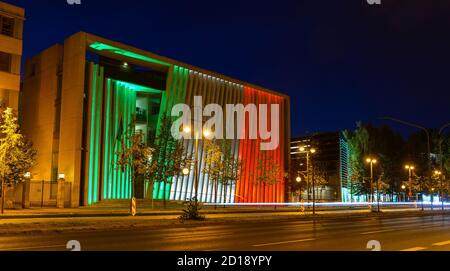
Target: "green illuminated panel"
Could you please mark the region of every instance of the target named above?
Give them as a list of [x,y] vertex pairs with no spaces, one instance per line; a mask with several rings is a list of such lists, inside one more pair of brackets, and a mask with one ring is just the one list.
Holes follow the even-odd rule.
[[[87,203],[91,205],[99,200],[130,199],[132,190],[131,169],[122,170],[117,166],[118,154],[122,148],[122,144],[131,144],[127,142],[123,142],[121,138],[125,136],[136,112],[136,105],[137,93],[143,92],[152,93],[160,93],[162,97],[160,116],[165,113],[170,114],[170,109],[175,103],[183,102],[190,70],[180,67],[172,68],[167,91],[163,91],[122,81],[118,81],[104,77],[103,68],[98,65],[92,65],[91,75],[90,98],[89,149]],[[170,198],[171,184],[170,180],[164,188],[164,183],[155,183],[154,195],[155,199],[162,199],[164,189],[166,194],[166,199]]]
[[[187,85],[188,75],[189,70],[175,65],[171,72],[171,78],[170,85],[168,85],[167,91],[163,93],[162,97],[160,114],[158,115],[161,120],[162,114],[166,114],[170,115],[173,105],[179,103],[184,102],[185,90]],[[164,185],[162,182],[154,184],[153,197],[156,199],[163,199],[164,190],[166,194],[166,199],[170,198],[171,184],[170,180]],[[157,134],[160,130],[160,123],[158,123]]]
[[91,95],[92,95],[91,102],[90,136],[89,151],[89,164],[88,199],[88,205],[98,201],[98,193],[100,173],[100,167],[99,163],[100,155],[100,147],[101,123],[102,107],[103,69],[97,65],[93,66],[92,76]]
[[113,46],[98,42],[96,42],[92,44],[91,43],[90,48],[100,51],[107,51],[112,53],[117,54],[136,59],[148,62],[165,66],[172,66],[169,63],[152,58],[132,52],[119,48]]

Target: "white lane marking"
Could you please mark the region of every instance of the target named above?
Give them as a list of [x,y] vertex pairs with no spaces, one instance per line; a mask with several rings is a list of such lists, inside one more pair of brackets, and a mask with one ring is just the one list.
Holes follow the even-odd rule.
[[418,251],[428,249],[425,247],[412,247],[414,248],[410,248],[402,250],[400,251]]
[[384,230],[372,231],[360,233],[360,235],[366,235],[370,234],[379,233],[387,232],[396,231],[393,229],[386,229],[388,230]]
[[174,239],[181,239],[185,238],[194,239],[200,239],[213,237],[217,237],[228,236],[233,235],[233,233],[216,233],[212,234],[207,234],[203,235],[199,234],[185,235],[180,235],[163,237],[163,239],[169,239],[167,240]]
[[434,246],[442,246],[449,245],[450,244],[450,240],[446,241],[445,241],[432,244]]
[[269,246],[273,245],[277,245],[293,243],[305,242],[317,240],[315,239],[302,239],[300,240],[295,240],[279,242],[270,243],[260,244],[252,245],[255,247]]
[[60,247],[64,248],[67,246],[63,245],[50,245],[46,246],[41,246],[29,247],[25,247],[7,248],[1,248],[0,251],[10,251],[27,250],[43,249],[50,248],[56,248]]

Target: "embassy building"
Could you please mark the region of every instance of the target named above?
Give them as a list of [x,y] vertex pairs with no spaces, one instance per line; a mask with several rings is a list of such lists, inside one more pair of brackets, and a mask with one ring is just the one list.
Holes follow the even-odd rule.
[[[277,181],[270,184],[262,184],[255,173],[263,139],[233,139],[233,153],[243,161],[243,170],[236,182],[230,185],[218,187],[218,201],[222,203],[283,203],[286,197],[285,172],[289,172],[290,120],[290,101],[288,96],[257,86],[164,57],[117,42],[86,33],[81,32],[67,38],[63,43],[55,45],[26,61],[24,72],[22,126],[23,131],[33,142],[38,152],[37,162],[32,171],[31,183],[38,187],[41,182],[55,183],[60,179],[64,179],[64,189],[54,188],[45,194],[41,191],[40,198],[63,198],[64,206],[69,207],[87,206],[105,201],[129,199],[132,193],[130,172],[123,172],[117,167],[118,137],[119,130],[132,124],[148,138],[155,136],[162,114],[169,114],[175,104],[184,103],[193,108],[195,96],[202,96],[203,106],[213,103],[225,108],[227,104],[279,105],[279,143],[276,149],[264,151],[281,169],[276,177]],[[163,187],[164,183],[154,183],[153,198],[162,199],[165,190],[165,198],[174,201],[182,201],[192,197],[195,189],[193,171],[186,175],[176,176]],[[206,174],[199,172],[198,197],[201,202],[213,202],[213,187]],[[149,183],[145,181],[135,183],[136,197],[143,199],[148,198]],[[185,150],[193,156],[195,151],[195,140],[184,140]],[[199,155],[200,168],[204,166],[204,153],[200,142]],[[31,184],[29,200],[39,201]],[[245,123],[245,133],[252,126]]]

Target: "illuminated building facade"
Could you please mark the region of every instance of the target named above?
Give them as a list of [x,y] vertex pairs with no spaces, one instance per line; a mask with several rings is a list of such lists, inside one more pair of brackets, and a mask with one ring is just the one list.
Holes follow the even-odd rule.
[[22,39],[24,19],[24,9],[2,2],[0,2],[0,106],[9,107],[13,108],[17,112],[19,108],[20,76],[20,72],[22,49]]
[[[316,199],[319,201],[344,201],[348,195],[346,194],[349,178],[349,154],[348,145],[341,132],[323,132],[300,137],[292,138],[291,143],[291,182],[295,182],[296,176],[309,176],[311,183],[311,175],[312,170],[311,165],[314,164],[315,179],[321,179],[325,185],[320,186],[316,186]],[[300,151],[300,147],[307,147],[309,146],[314,147],[317,151],[315,154],[310,156],[310,168],[307,171],[307,160],[306,153]],[[305,201],[308,197],[307,190],[309,190],[309,199],[312,199],[312,185],[310,183],[307,189],[303,192],[302,197]]]
[[[126,45],[89,34],[80,32],[66,39],[63,44],[57,44],[27,61],[25,67],[24,81],[23,130],[33,141],[38,151],[38,162],[32,173],[34,180],[57,180],[58,173],[64,173],[66,182],[70,184],[69,202],[72,207],[89,205],[108,200],[130,199],[131,195],[131,172],[121,172],[117,167],[118,134],[122,127],[127,127],[135,115],[135,130],[144,133],[146,139],[155,136],[162,114],[169,114],[174,104],[183,103],[193,106],[194,96],[203,96],[203,105],[215,103],[225,108],[225,104],[279,104],[280,142],[276,150],[265,151],[281,168],[277,184],[263,185],[257,182],[255,172],[262,139],[242,139],[233,141],[233,153],[243,160],[244,169],[238,181],[231,186],[218,186],[219,202],[233,203],[240,202],[285,202],[285,174],[289,166],[290,102],[288,96],[180,62]],[[165,190],[167,199],[181,201],[191,198],[194,192],[194,178],[192,170],[187,176],[177,176],[164,188],[162,183],[156,183],[153,190],[153,198],[161,199]],[[199,200],[210,203],[214,194],[207,175],[199,174]],[[135,191],[138,198],[148,198],[150,189],[146,180],[136,180]],[[187,152],[194,154],[194,140],[184,140],[184,145]],[[203,151],[200,147],[199,162],[203,165]]]

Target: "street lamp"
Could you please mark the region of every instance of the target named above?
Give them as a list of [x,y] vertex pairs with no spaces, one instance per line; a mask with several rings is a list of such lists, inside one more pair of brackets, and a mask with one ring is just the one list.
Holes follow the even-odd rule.
[[[195,190],[195,198],[198,202],[198,196],[199,176],[199,147],[199,137],[200,139],[199,131],[195,131],[195,155],[194,170]],[[206,129],[203,129],[202,135],[202,139],[207,138],[210,136],[211,133],[212,132]],[[190,135],[192,131],[191,127],[189,126],[183,126],[183,131],[186,135]],[[186,175],[189,174],[189,170],[184,168],[182,173]],[[188,170],[187,174],[184,173],[185,172],[187,172],[184,170]]]
[[406,190],[406,186],[403,184],[401,187],[402,190],[404,195],[404,199],[406,202],[405,196],[405,192],[404,191]]
[[408,178],[409,184],[409,188],[408,201],[411,201],[412,193],[412,173],[415,168],[415,167],[410,165],[406,165],[405,167],[406,171],[407,169],[409,173],[409,180]]
[[435,170],[434,174],[435,174],[440,183],[440,191],[439,195],[440,194],[442,206],[441,207],[443,211],[444,209],[444,197],[443,180],[441,176],[443,176],[442,172],[439,170]]
[[[370,188],[371,194],[371,204],[373,201],[373,182],[374,178],[373,173],[373,166],[375,163],[376,165],[378,161],[374,158],[368,157],[366,160],[366,162],[370,164],[371,183],[370,184],[371,190]],[[380,202],[379,204],[380,199],[379,186],[379,182],[377,178],[377,211],[380,212]]]
[[183,175],[188,175],[190,171],[188,168],[184,168],[182,171]]
[[[296,177],[296,182],[300,184],[302,180],[303,179],[299,176]],[[301,184],[300,186],[299,197],[300,201],[302,201],[302,193]]]
[[190,134],[191,133],[191,129],[190,126],[187,126],[183,127],[183,132],[186,134]]
[[[316,154],[315,153],[318,151],[314,148],[305,146],[302,146],[299,148],[300,152],[306,153],[307,163],[307,187],[308,203],[309,201],[309,173],[310,155]],[[313,205],[313,215],[315,215],[315,189],[314,170],[314,166],[312,162],[312,172],[311,176],[312,182],[312,187]]]

